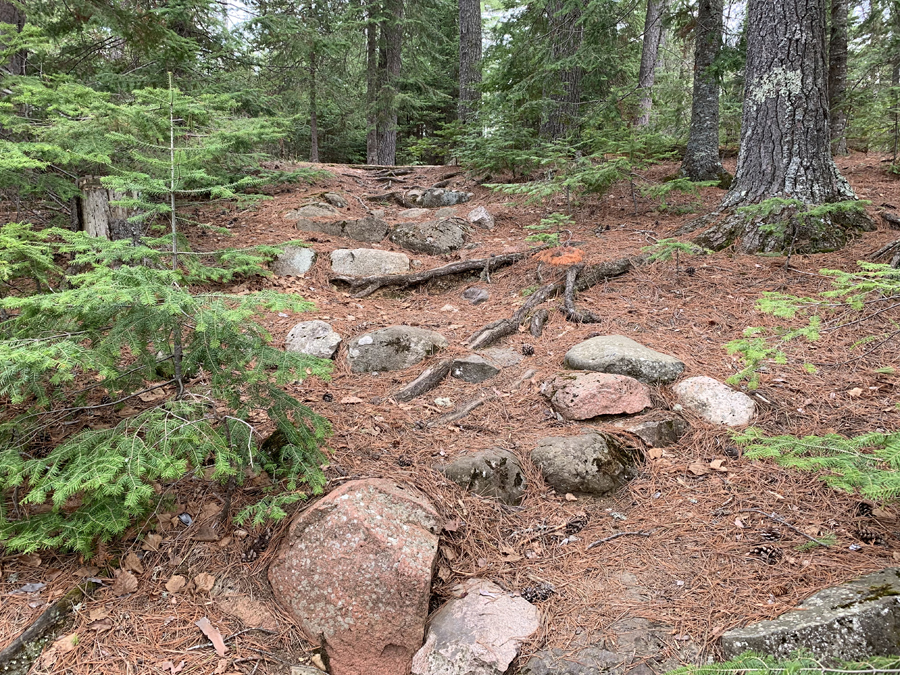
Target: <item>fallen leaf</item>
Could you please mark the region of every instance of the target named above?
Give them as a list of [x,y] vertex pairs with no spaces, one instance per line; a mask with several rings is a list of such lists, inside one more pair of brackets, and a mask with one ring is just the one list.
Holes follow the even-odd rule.
[[137,555],[133,552],[129,552],[125,557],[121,565],[122,569],[139,574],[143,574],[144,570],[143,566]]
[[214,525],[203,525],[198,528],[196,532],[192,537],[193,540],[201,542],[215,542],[220,539],[220,535],[217,533]]
[[154,402],[166,398],[168,395],[163,387],[149,391],[146,391],[138,395],[139,399],[144,402]]
[[79,568],[73,572],[73,576],[76,578],[95,577],[99,572],[99,568],[94,566],[84,566]]
[[42,564],[42,560],[40,556],[36,554],[24,554],[17,557],[18,562],[25,566],[30,567],[38,567]]
[[443,526],[443,530],[447,532],[455,532],[459,529],[460,525],[460,521],[455,519],[451,520],[445,522]]
[[872,512],[872,516],[877,519],[884,520],[896,520],[896,516],[892,513],[885,510],[881,508],[875,508]]
[[171,675],[176,675],[184,669],[186,663],[183,659],[177,666],[171,661],[165,661],[155,664],[157,668],[164,670],[168,670]]
[[741,529],[745,528],[745,524],[743,522],[740,518],[735,518],[734,522],[735,526]]
[[856,387],[846,392],[850,398],[856,398],[862,396],[863,392],[863,388]]
[[324,662],[320,654],[314,654],[310,657],[310,661],[315,667],[324,672],[327,670],[325,666]]
[[88,628],[95,631],[100,632],[106,631],[112,629],[114,624],[111,619],[106,618],[98,621],[94,621],[88,624]]
[[148,551],[158,551],[160,545],[162,542],[163,538],[160,534],[151,533],[146,536],[142,545],[142,549]]
[[568,501],[572,502],[573,501],[577,501],[578,499],[576,496],[570,493],[566,493],[565,496],[565,500]]
[[104,607],[99,607],[89,611],[88,617],[91,622],[98,621],[109,617],[109,611]]
[[56,648],[59,653],[67,653],[73,651],[76,647],[79,641],[78,633],[74,633],[67,635],[60,638],[53,643],[53,647]]
[[694,475],[699,477],[710,473],[710,468],[704,463],[698,460],[692,463],[688,466],[688,470]]
[[220,633],[209,621],[207,617],[204,617],[194,623],[212,643],[216,652],[220,657],[224,657],[230,649],[225,645]]
[[341,404],[359,404],[363,403],[363,399],[355,396],[345,396],[340,401]]
[[215,583],[216,578],[212,575],[207,573],[200,573],[194,577],[194,584],[197,590],[204,593],[209,593],[212,589]]
[[215,502],[207,502],[202,508],[198,517],[199,520],[203,521],[218,515],[222,510],[222,506]]
[[438,569],[438,576],[441,580],[445,582],[451,577],[452,573],[451,569],[444,565],[440,565]]
[[648,450],[647,455],[650,459],[659,459],[663,457],[663,450],[660,448],[652,448]]
[[187,580],[184,576],[178,575],[174,575],[166,582],[165,586],[166,590],[171,593],[176,593],[180,591],[185,587]]
[[722,459],[716,459],[711,461],[709,465],[710,468],[716,471],[722,472],[726,472],[729,470],[723,466],[726,460]]
[[214,675],[223,675],[227,670],[230,663],[229,659],[220,659],[218,662],[216,667],[214,671]]
[[120,596],[132,593],[136,591],[138,587],[138,581],[136,577],[129,572],[117,569],[115,582],[113,583],[112,590],[115,596]]

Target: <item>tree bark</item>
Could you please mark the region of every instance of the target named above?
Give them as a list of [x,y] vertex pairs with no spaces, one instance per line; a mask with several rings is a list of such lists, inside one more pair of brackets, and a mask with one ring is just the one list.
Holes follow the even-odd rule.
[[74,228],[86,232],[89,236],[112,240],[128,239],[137,240],[141,234],[136,225],[128,222],[128,218],[136,214],[134,210],[110,203],[127,197],[125,193],[109,190],[100,183],[99,177],[87,175],[77,180],[82,197],[74,202],[79,210],[77,219],[73,216]]
[[[820,218],[803,216],[808,207],[857,199],[850,186],[839,172],[831,156],[825,48],[825,0],[748,0],[747,55],[741,141],[735,179],[719,209],[729,215],[698,237],[697,243],[712,248],[721,248],[735,242],[741,252],[776,251],[812,252],[837,249],[846,242],[852,230],[875,227],[864,212],[831,212]],[[796,200],[804,205],[802,209],[777,206],[772,214],[749,217],[733,211],[739,207],[753,205],[774,198]]]
[[460,33],[459,52],[459,91],[458,114],[460,120],[465,123],[471,121],[481,101],[481,93],[479,87],[482,80],[481,73],[482,45],[482,28],[481,5],[480,0],[459,0],[459,27]]
[[[25,23],[25,14],[16,6],[9,2],[0,1],[0,23],[10,24],[16,26],[17,30],[21,31]],[[4,72],[11,75],[25,75],[25,68],[26,56],[25,52],[18,52],[12,56],[6,64],[0,65],[0,73]]]
[[719,83],[712,67],[720,51],[723,32],[723,0],[700,0],[695,35],[695,49],[691,122],[686,152],[681,169],[682,174],[694,181],[719,180],[725,176],[719,154]]
[[846,131],[847,125],[846,97],[848,56],[848,0],[831,0],[831,27],[829,45],[828,85],[832,152],[836,155],[848,155]]
[[640,97],[639,105],[640,111],[633,124],[638,127],[645,127],[649,125],[652,106],[652,88],[655,82],[655,73],[663,36],[663,18],[667,8],[667,0],[648,0],[645,20],[641,61],[638,82]]
[[564,137],[578,128],[579,120],[580,87],[583,71],[581,67],[573,62],[582,44],[583,38],[582,9],[580,0],[550,0],[547,5],[548,22],[550,38],[550,74],[544,85],[544,96],[546,106],[541,125],[541,135],[547,138],[556,139]]
[[367,59],[366,80],[367,87],[366,94],[367,152],[366,164],[378,165],[377,122],[377,113],[376,106],[378,91],[378,54],[377,50],[378,34],[378,25],[375,17],[377,0],[368,0],[367,9],[366,40],[366,55]]
[[310,103],[310,154],[309,158],[310,162],[319,163],[319,158],[317,116],[317,83],[316,79],[317,71],[316,51],[311,51],[310,56],[310,87],[309,91]]
[[379,74],[380,84],[377,103],[377,140],[378,164],[390,166],[396,164],[397,122],[397,90],[401,67],[403,28],[402,24],[403,14],[403,0],[384,0],[385,16],[381,25],[381,33],[383,40],[379,62]]

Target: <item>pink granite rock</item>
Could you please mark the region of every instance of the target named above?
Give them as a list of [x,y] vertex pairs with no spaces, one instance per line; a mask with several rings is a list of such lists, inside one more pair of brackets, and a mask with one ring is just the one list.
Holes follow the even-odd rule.
[[296,517],[269,570],[269,579],[279,603],[294,616],[312,642],[324,644],[333,675],[401,675],[409,672],[413,655],[422,645],[427,615],[433,564],[436,558],[441,519],[431,504],[420,491],[381,478],[348,482]]
[[560,374],[544,387],[544,393],[549,399],[554,409],[564,417],[571,420],[583,420],[602,415],[633,414],[651,406],[649,387],[628,376],[594,372],[584,373],[575,373],[569,372]]

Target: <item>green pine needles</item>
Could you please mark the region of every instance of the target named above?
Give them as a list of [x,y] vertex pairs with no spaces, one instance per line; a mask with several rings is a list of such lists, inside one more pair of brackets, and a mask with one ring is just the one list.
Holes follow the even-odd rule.
[[[324,487],[322,445],[329,432],[328,422],[284,392],[280,385],[330,373],[330,362],[276,349],[257,318],[260,312],[303,312],[312,306],[300,297],[267,292],[238,296],[217,291],[218,285],[252,274],[269,274],[264,266],[280,249],[269,247],[202,252],[188,250],[178,230],[177,202],[198,194],[219,199],[241,197],[250,180],[222,181],[231,171],[225,155],[248,149],[268,136],[257,125],[233,126],[226,133],[204,106],[172,89],[135,97],[141,128],[121,126],[116,143],[131,148],[120,163],[98,162],[106,171],[105,186],[129,193],[125,204],[135,212],[131,222],[152,234],[115,242],[54,228],[39,231],[18,222],[0,228],[0,394],[12,407],[0,430],[0,541],[10,552],[57,548],[90,554],[98,540],[109,540],[149,513],[177,482],[189,476],[204,476],[230,486],[241,485],[246,470],[267,471],[283,494],[273,493],[238,517],[256,522],[285,515],[284,506]],[[254,425],[265,414],[283,435],[283,443],[259,447]],[[58,142],[69,143],[78,126]],[[166,221],[167,234],[154,233]],[[188,122],[191,107],[199,113]]]

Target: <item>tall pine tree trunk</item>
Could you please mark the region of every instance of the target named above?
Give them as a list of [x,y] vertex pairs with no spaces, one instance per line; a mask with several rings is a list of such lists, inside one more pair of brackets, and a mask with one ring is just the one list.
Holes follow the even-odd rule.
[[[872,229],[871,220],[862,212],[843,213],[834,211],[818,218],[799,216],[812,206],[857,199],[849,184],[838,171],[831,155],[825,43],[826,0],[748,0],[747,55],[740,150],[734,182],[720,207],[728,215],[696,240],[706,247],[719,249],[734,242],[741,252],[778,251],[810,252],[835,249],[845,244],[852,229]],[[752,217],[733,211],[739,207],[757,204],[772,198],[799,200],[803,208],[782,206],[770,214]]]
[[479,87],[481,81],[482,31],[481,0],[458,0],[460,41],[459,46],[459,91],[458,114],[460,120],[464,123],[470,121],[481,100],[481,93]]
[[310,101],[310,162],[319,163],[318,131],[317,124],[317,59],[315,50],[310,52],[310,89],[309,93]]
[[848,52],[848,0],[831,0],[831,28],[829,46],[828,91],[829,97],[832,152],[836,155],[848,155],[847,140],[847,120],[846,99]]
[[[11,3],[0,0],[0,23],[15,25],[20,32],[25,23],[25,14],[16,6]],[[25,58],[26,56],[24,52],[18,52],[12,56],[10,60],[4,64],[0,64],[0,71],[13,75],[23,75],[25,72]]]
[[647,6],[644,29],[642,53],[638,82],[640,97],[639,103],[640,111],[633,124],[638,127],[645,127],[649,125],[652,106],[652,91],[655,81],[655,74],[663,38],[663,18],[667,8],[667,0],[647,0]]
[[579,119],[580,85],[583,71],[581,67],[574,61],[583,41],[582,9],[580,0],[550,0],[547,5],[550,40],[550,75],[544,86],[544,98],[546,102],[546,110],[542,120],[541,133],[544,137],[555,139],[562,138],[578,128]]
[[723,0],[699,0],[698,17],[695,32],[695,48],[692,109],[690,129],[686,152],[681,169],[682,174],[694,181],[719,180],[725,176],[719,154],[719,83],[712,66],[720,51],[723,32]]
[[377,114],[376,105],[378,93],[378,53],[377,49],[378,37],[378,26],[376,19],[377,0],[368,0],[367,7],[366,40],[366,82],[367,86],[366,93],[367,155],[366,164],[374,165],[378,163],[377,124]]
[[377,103],[377,163],[381,165],[396,165],[397,121],[397,108],[398,82],[401,70],[402,43],[403,31],[402,21],[403,15],[403,0],[385,0],[385,16],[381,26],[381,33],[383,40],[379,62],[379,89]]

